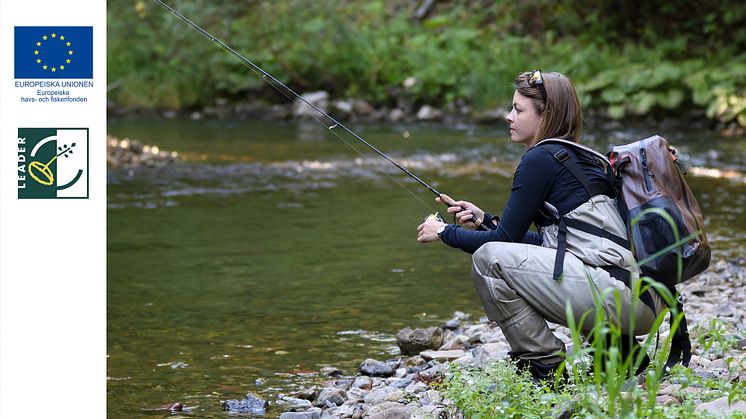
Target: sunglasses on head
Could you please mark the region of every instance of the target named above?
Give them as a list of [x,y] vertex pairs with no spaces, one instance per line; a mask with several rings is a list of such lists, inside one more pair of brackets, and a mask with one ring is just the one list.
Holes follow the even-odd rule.
[[528,83],[530,87],[538,87],[543,99],[546,103],[547,97],[547,93],[544,84],[542,76],[541,70],[537,69],[530,73],[528,79]]

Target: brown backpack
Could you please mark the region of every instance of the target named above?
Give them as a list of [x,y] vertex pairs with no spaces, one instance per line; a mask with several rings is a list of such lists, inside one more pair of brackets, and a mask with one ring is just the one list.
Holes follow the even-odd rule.
[[[620,214],[627,225],[629,244],[643,274],[664,285],[670,290],[676,301],[666,301],[680,316],[679,323],[671,342],[671,348],[665,367],[666,372],[678,362],[688,366],[691,356],[691,344],[682,300],[674,286],[702,272],[709,266],[711,253],[704,229],[704,222],[700,208],[690,189],[682,177],[686,170],[677,162],[676,151],[661,137],[656,135],[627,145],[612,147],[607,160],[600,154],[579,144],[557,139],[544,140],[540,145],[546,147],[581,183],[591,195],[598,192],[584,175],[575,161],[563,153],[560,146],[571,147],[582,152],[605,168],[610,164],[612,169],[609,173]],[[655,310],[651,299],[645,298],[647,291],[640,295],[642,301]],[[671,315],[669,320],[673,329],[675,316]],[[599,234],[607,234],[602,230]]]
[[694,196],[682,176],[685,172],[677,160],[675,149],[671,148],[664,138],[656,135],[627,145],[613,147],[609,155],[617,180],[618,204],[620,212],[628,227],[628,236],[642,273],[672,289],[677,284],[687,280],[702,272],[709,266],[711,251],[705,234],[702,213]]

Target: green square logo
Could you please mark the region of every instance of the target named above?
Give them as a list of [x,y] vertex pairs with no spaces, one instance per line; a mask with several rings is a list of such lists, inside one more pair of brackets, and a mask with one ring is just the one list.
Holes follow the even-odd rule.
[[17,156],[18,168],[17,181],[19,199],[89,199],[89,154],[88,150],[89,136],[89,128],[18,128]]

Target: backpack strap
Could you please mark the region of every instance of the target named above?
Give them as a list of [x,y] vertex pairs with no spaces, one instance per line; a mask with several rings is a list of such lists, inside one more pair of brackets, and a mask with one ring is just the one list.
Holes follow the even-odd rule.
[[544,143],[539,145],[551,153],[555,159],[571,172],[574,177],[578,180],[591,197],[597,195],[602,194],[614,197],[613,185],[605,182],[591,182],[585,174],[579,164],[576,158],[573,158],[565,146],[554,143]]
[[[670,369],[680,361],[683,366],[688,366],[691,358],[691,343],[688,331],[687,322],[683,309],[683,300],[680,293],[677,300],[677,312],[682,314],[681,320],[672,340],[669,356],[664,367],[664,374],[667,374]],[[674,318],[674,312],[670,312],[669,317],[671,328],[673,328]]]

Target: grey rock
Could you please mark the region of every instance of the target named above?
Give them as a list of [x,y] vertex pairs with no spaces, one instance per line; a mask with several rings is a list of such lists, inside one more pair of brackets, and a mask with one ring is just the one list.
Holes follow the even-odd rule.
[[461,324],[461,320],[457,318],[453,318],[444,323],[441,327],[441,328],[449,330],[457,330],[458,328]]
[[494,361],[506,358],[510,349],[508,344],[497,342],[495,343],[489,343],[480,346],[473,351],[474,363],[477,367],[482,368],[486,367],[490,363]]
[[321,419],[351,418],[354,412],[354,409],[347,405],[342,405],[342,406],[330,408],[322,412]]
[[442,402],[442,397],[441,393],[436,390],[431,389],[419,394],[418,397],[420,399],[420,403],[424,406],[436,404]]
[[372,387],[372,381],[369,377],[365,376],[357,376],[350,387],[366,390],[370,390]]
[[329,404],[336,405],[342,405],[348,398],[346,392],[340,389],[331,387],[326,388],[322,389],[318,397],[314,403],[314,405],[320,407],[324,407]]
[[318,91],[316,92],[306,93],[301,96],[305,101],[300,100],[296,102],[293,114],[300,117],[315,116],[321,116],[317,111],[313,109],[312,105],[325,112],[328,106],[329,94],[324,91]]
[[369,389],[364,389],[353,387],[347,391],[348,399],[346,403],[353,403],[362,402]]
[[438,120],[442,117],[442,113],[440,110],[429,105],[423,105],[418,111],[416,116],[418,120],[423,121],[433,121]]
[[674,397],[669,395],[661,395],[656,397],[656,403],[664,406],[680,404],[680,403],[677,398]]
[[443,342],[443,330],[436,327],[431,327],[426,329],[415,329],[405,328],[399,331],[396,336],[396,341],[403,355],[415,355],[422,351],[430,349],[439,349]]
[[353,111],[353,105],[351,101],[347,100],[337,100],[332,103],[333,109],[339,113],[345,116],[349,116]]
[[276,404],[280,410],[289,411],[304,411],[308,409],[312,408],[312,404],[308,399],[304,399],[285,396],[279,398],[279,400]]
[[430,350],[428,351],[424,351],[420,353],[421,357],[426,360],[430,360],[441,361],[439,362],[454,360],[461,357],[465,355],[465,351],[461,350],[435,351]]
[[320,414],[315,410],[309,410],[311,411],[297,412],[285,412],[280,415],[280,419],[320,419]]
[[375,415],[379,414],[394,408],[401,408],[405,407],[400,403],[394,402],[386,402],[373,406],[369,406],[366,412],[366,417],[371,417]]
[[351,101],[353,108],[353,114],[364,117],[372,115],[375,110],[371,104],[366,101],[362,99],[354,99]]
[[335,377],[339,377],[345,374],[344,373],[343,371],[337,368],[333,367],[324,367],[320,369],[319,373],[326,376]]
[[393,375],[394,371],[392,367],[385,363],[372,359],[367,359],[361,364],[359,369],[360,373],[368,376],[379,377],[388,377]]
[[407,395],[406,391],[399,389],[390,393],[385,397],[384,401],[395,402],[401,403],[405,402]]
[[706,403],[699,404],[695,409],[695,412],[706,412],[717,417],[725,417],[737,412],[746,412],[746,401],[735,401],[731,404],[728,404],[728,397],[724,396],[713,401]]
[[451,334],[445,338],[443,343],[438,350],[465,350],[466,346],[465,343],[469,340],[465,335],[457,334]]
[[741,350],[746,349],[746,338],[739,340],[736,345],[736,348]]
[[408,387],[413,381],[412,379],[400,378],[393,378],[386,380],[386,384],[390,387],[398,388],[402,389]]
[[396,122],[400,121],[404,119],[406,115],[404,111],[398,108],[395,108],[390,111],[388,115],[388,119],[391,121]]
[[398,406],[394,406],[382,411],[368,416],[369,419],[409,419],[411,416],[411,411],[406,407],[400,405]]
[[308,388],[304,388],[299,391],[295,396],[301,399],[311,400],[311,401],[317,398],[319,391],[320,390],[316,387],[312,387]]
[[267,401],[260,398],[252,393],[247,393],[245,399],[239,400],[228,400],[223,402],[223,409],[230,412],[241,413],[260,414],[264,414],[269,405]]
[[387,396],[394,392],[398,390],[390,387],[381,387],[383,388],[373,390],[366,394],[364,398],[364,403],[368,405],[374,405],[379,404],[385,401]]
[[424,383],[419,381],[415,382],[414,382],[405,388],[405,390],[409,393],[414,394],[418,394],[422,392],[426,391],[430,388]]
[[475,336],[480,335],[485,332],[488,332],[490,329],[489,325],[485,323],[479,323],[481,324],[472,325],[464,328],[463,334],[470,339]]

